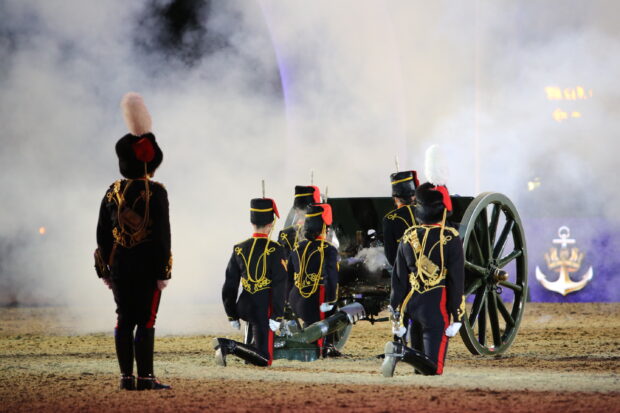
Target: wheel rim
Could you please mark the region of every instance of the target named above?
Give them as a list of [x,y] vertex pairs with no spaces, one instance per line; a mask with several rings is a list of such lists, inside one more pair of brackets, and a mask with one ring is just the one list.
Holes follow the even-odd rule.
[[496,355],[505,352],[510,346],[516,336],[522,317],[527,296],[527,256],[524,232],[520,218],[512,202],[504,195],[497,193],[483,193],[474,199],[466,210],[460,225],[460,235],[463,241],[465,256],[465,295],[468,302],[461,332],[461,336],[465,344],[472,354],[483,355]]

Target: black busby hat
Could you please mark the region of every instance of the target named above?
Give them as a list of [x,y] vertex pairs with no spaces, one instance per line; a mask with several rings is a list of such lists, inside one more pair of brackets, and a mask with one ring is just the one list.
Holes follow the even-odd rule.
[[316,186],[296,186],[295,189],[294,208],[302,209],[306,209],[309,205],[315,203],[317,204],[321,202],[320,195],[320,189]]
[[397,172],[390,175],[391,182],[392,188],[392,197],[406,198],[414,195],[415,191],[419,184],[416,171],[400,171],[402,172]]
[[119,168],[122,175],[130,179],[134,179],[142,177],[146,174],[152,174],[162,162],[163,158],[163,154],[156,141],[155,137],[151,131],[152,127],[151,117],[145,104],[142,97],[133,91],[124,95],[121,101],[121,107],[123,112],[123,116],[130,133],[122,137],[116,144],[116,152],[119,159]]
[[118,141],[115,148],[119,161],[120,174],[129,179],[134,179],[143,177],[145,173],[152,174],[159,166],[163,159],[163,154],[156,141],[155,136],[151,132],[140,136],[136,136],[132,134],[127,134]]
[[415,192],[416,199],[415,216],[421,223],[426,224],[436,223],[442,220],[444,211],[445,210],[450,213],[452,210],[452,203],[447,188],[444,186],[436,186],[428,182],[419,186]]
[[274,200],[269,198],[257,198],[251,199],[250,208],[250,219],[251,223],[260,227],[272,223],[274,220],[274,215],[279,218],[279,213],[276,204]]
[[330,226],[333,220],[331,204],[313,204],[308,207],[305,217],[304,226],[304,233],[307,239],[316,238],[322,231],[324,226]]

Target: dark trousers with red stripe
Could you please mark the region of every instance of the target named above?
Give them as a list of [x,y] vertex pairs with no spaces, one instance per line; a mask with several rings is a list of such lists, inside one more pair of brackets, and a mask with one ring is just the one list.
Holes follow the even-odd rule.
[[242,293],[242,297],[237,304],[237,310],[241,319],[249,323],[249,340],[246,340],[245,344],[252,345],[261,355],[269,360],[269,365],[271,365],[273,358],[273,353],[274,333],[269,327],[269,321],[272,312],[271,305],[271,293],[269,292],[266,296],[256,297],[252,297]]
[[445,288],[438,288],[422,294],[414,294],[411,299],[407,307],[407,313],[411,319],[410,329],[411,337],[411,347],[422,352],[437,365],[437,369],[436,374],[442,374],[447,350],[448,338],[445,334],[445,330],[449,324],[449,319],[446,304],[446,295]]
[[154,332],[155,322],[161,296],[161,292],[157,287],[156,280],[132,279],[118,279],[113,282],[113,291],[116,304],[117,320],[115,331],[115,339],[116,351],[121,374],[128,376],[133,375],[133,362],[135,357],[139,377],[147,377],[153,374]]

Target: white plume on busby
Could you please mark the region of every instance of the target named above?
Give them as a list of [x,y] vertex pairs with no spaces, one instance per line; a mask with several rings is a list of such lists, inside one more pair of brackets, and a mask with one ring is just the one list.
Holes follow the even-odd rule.
[[141,95],[135,92],[129,92],[124,95],[121,101],[121,106],[124,119],[130,133],[136,136],[140,136],[150,132],[152,132],[152,120],[147,108]]
[[434,144],[427,149],[425,153],[425,173],[427,181],[437,186],[443,186],[447,185],[449,174],[448,164],[443,152],[438,145]]

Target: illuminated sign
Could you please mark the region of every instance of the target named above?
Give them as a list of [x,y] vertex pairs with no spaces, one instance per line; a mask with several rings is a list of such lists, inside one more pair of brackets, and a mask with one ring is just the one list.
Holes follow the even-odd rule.
[[[571,102],[587,100],[593,98],[593,93],[592,89],[587,89],[581,86],[567,88],[563,88],[555,86],[548,86],[544,88],[547,99],[551,101],[571,101]],[[575,110],[565,110],[557,107],[552,113],[552,119],[559,123],[570,119],[577,119],[582,117],[582,112]]]

